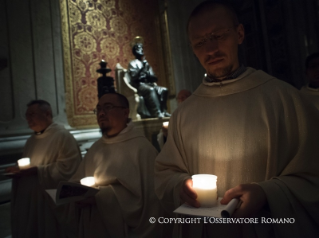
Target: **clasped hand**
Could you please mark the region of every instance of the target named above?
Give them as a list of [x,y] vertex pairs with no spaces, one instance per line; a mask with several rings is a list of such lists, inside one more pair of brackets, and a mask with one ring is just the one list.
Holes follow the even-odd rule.
[[[221,202],[221,204],[225,205],[229,203],[231,199],[236,198],[240,199],[242,203],[240,207],[237,209],[233,215],[233,217],[253,217],[256,213],[260,211],[267,202],[266,194],[261,187],[257,184],[242,184],[237,186],[226,191]],[[196,191],[192,188],[193,184],[192,179],[188,179],[184,181],[184,182],[180,192],[180,197],[181,201],[186,203],[194,207],[200,207],[200,203],[196,200],[197,196]]]

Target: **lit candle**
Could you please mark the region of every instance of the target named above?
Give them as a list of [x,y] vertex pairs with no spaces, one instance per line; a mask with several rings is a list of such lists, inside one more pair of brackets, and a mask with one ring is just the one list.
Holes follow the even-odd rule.
[[80,180],[80,182],[81,184],[87,186],[91,187],[95,185],[95,178],[93,177],[86,177]]
[[22,158],[17,161],[18,163],[19,168],[20,170],[27,169],[30,167],[30,158]]
[[168,120],[167,122],[163,122],[163,127],[167,129],[168,129],[169,124]]
[[193,184],[193,188],[197,194],[197,200],[200,204],[201,207],[212,207],[217,205],[217,201],[218,197],[217,194],[217,183],[216,185],[217,180],[217,176],[208,174],[197,174],[199,175],[194,175],[192,176]]

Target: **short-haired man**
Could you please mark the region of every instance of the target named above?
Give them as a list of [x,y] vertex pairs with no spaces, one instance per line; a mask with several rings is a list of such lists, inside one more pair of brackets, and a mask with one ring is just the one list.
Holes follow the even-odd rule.
[[318,110],[319,108],[319,52],[317,52],[310,55],[306,58],[305,66],[306,68],[306,74],[307,78],[309,81],[307,85],[301,88],[301,92],[307,97],[308,97],[311,102],[315,105]]
[[[237,49],[244,39],[244,29],[242,24],[238,24],[237,16],[232,9],[223,4],[206,1],[198,6],[191,14],[188,25],[188,34],[194,53],[207,72],[207,76],[195,92],[175,111],[170,120],[170,128],[167,142],[156,160],[156,172],[155,187],[157,195],[167,209],[172,211],[185,202],[195,207],[200,207],[195,190],[193,190],[191,176],[195,174],[212,174],[217,175],[218,196],[223,198],[220,203],[226,204],[233,198],[238,198],[243,202],[234,214],[234,217],[259,217],[259,224],[216,224],[204,223],[182,224],[178,236],[183,237],[311,237],[319,235],[319,166],[318,153],[319,129],[318,125],[319,115],[316,109],[300,95],[299,91],[287,84],[261,71],[239,65]],[[262,217],[278,218],[294,218],[294,224],[262,224]]]
[[60,181],[67,181],[75,172],[81,160],[81,155],[76,140],[64,127],[53,122],[51,107],[49,103],[43,100],[34,100],[27,105],[26,118],[29,126],[35,133],[28,139],[24,148],[23,157],[29,157],[31,167],[27,169],[21,170],[17,167],[10,167],[6,171],[14,173],[13,177],[11,207],[12,229],[12,237],[53,237],[61,237],[61,233],[53,211],[52,202],[48,195],[45,193],[45,189],[55,189]]
[[[135,129],[129,118],[129,105],[127,100],[123,95],[116,93],[102,95],[98,103],[95,111],[97,116],[97,120],[103,134],[102,138],[92,145],[71,181],[78,181],[83,178],[89,176],[94,176],[96,183],[100,190],[95,196],[80,202],[81,208],[78,232],[75,237],[156,237],[160,236],[162,231],[158,230],[156,225],[149,222],[150,217],[158,217],[160,214],[160,204],[155,194],[154,187],[154,165],[157,151],[144,136],[142,133]],[[73,213],[75,219],[77,213]]]

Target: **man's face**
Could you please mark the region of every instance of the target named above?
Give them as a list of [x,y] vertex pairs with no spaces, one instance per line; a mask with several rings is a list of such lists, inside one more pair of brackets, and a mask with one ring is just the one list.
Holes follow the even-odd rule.
[[28,107],[25,115],[28,123],[29,128],[36,132],[39,132],[45,129],[48,125],[51,118],[50,114],[47,112],[45,112],[40,109],[38,104],[35,104]]
[[117,95],[111,94],[106,94],[101,97],[98,104],[97,105],[97,120],[101,130],[103,134],[110,136],[117,134],[126,127],[126,125],[129,113],[129,109],[124,107],[119,103]]
[[221,79],[226,76],[239,67],[238,56],[238,45],[242,43],[244,38],[244,29],[242,25],[234,26],[234,23],[228,12],[222,8],[217,9],[205,12],[199,16],[193,17],[190,21],[188,31],[189,37],[193,51],[196,56],[197,57],[209,76],[219,79]]
[[311,60],[308,65],[308,68],[306,70],[307,75],[310,81],[314,83],[319,83],[319,58],[314,58],[316,59]]
[[144,56],[143,45],[141,44],[137,44],[135,47],[135,51],[138,56]]

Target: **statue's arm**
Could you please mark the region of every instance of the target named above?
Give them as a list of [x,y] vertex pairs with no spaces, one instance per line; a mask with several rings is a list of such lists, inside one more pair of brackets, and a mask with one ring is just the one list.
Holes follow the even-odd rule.
[[147,62],[145,65],[144,63],[142,68],[140,68],[135,64],[130,63],[128,69],[128,71],[133,81],[137,81],[142,82],[140,81],[145,81],[145,79],[149,74],[148,70],[147,69],[147,65],[149,66]]

